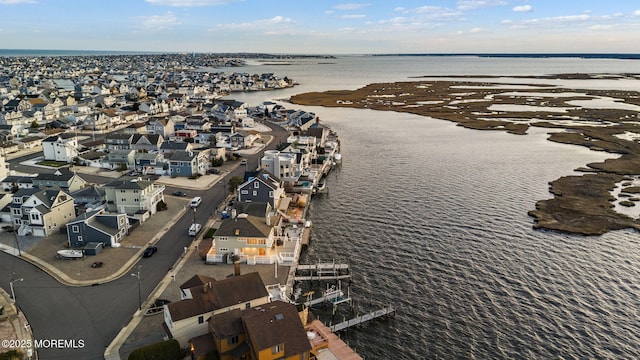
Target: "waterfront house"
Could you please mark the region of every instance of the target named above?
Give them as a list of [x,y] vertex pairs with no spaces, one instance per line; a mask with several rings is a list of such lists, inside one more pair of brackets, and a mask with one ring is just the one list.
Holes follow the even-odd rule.
[[106,202],[104,201],[104,197],[105,193],[101,186],[93,185],[89,185],[79,190],[72,192],[71,195],[74,200],[74,205],[79,210],[76,212],[83,212],[87,210],[97,210],[105,208],[106,210]]
[[295,183],[300,177],[302,173],[302,170],[297,162],[297,154],[289,152],[285,153],[275,150],[266,150],[260,161],[260,167],[266,170],[272,174],[277,178],[286,182]]
[[[244,310],[236,309],[223,313],[213,315],[209,321],[209,330],[220,360],[232,360],[240,358],[247,358],[261,360],[284,359],[309,360],[312,347],[302,322],[303,316],[300,316],[294,304],[278,301]],[[192,342],[194,356],[201,355],[198,344],[195,338]]]
[[68,193],[72,193],[85,187],[87,182],[80,176],[75,173],[63,168],[57,170],[53,173],[49,174],[45,173],[41,173],[32,179],[33,185],[41,189],[58,187]]
[[128,180],[115,180],[104,185],[105,199],[107,202],[107,208],[109,212],[125,213],[137,218],[141,221],[146,221],[149,217],[157,212],[157,205],[160,201],[164,201],[164,185],[157,185],[150,181],[138,179]]
[[245,174],[245,181],[237,187],[238,201],[243,202],[254,202],[269,203],[272,208],[277,208],[279,200],[283,197],[285,192],[282,181],[264,169],[262,169],[256,172],[249,172]]
[[43,141],[43,138],[39,136],[26,136],[28,137],[24,137],[17,140],[16,141],[18,145],[21,149],[32,149],[38,146],[42,146],[41,145]]
[[258,272],[253,272],[195,286],[189,289],[192,298],[182,300],[163,305],[164,315],[164,321],[163,325],[168,336],[177,340],[183,347],[187,345],[190,339],[203,335],[208,334],[208,321],[212,316],[237,309],[247,309],[267,304],[269,300],[269,294]]
[[118,246],[121,239],[127,235],[130,227],[128,218],[126,214],[111,214],[107,213],[103,210],[97,210],[82,214],[73,220],[66,224],[67,236],[69,247],[84,247],[88,242],[101,243],[105,246],[111,247]]
[[230,263],[232,255],[239,256],[241,262],[243,262],[254,265],[258,263],[265,264],[272,264],[276,261],[275,252],[273,249],[275,236],[274,228],[268,222],[269,218],[262,217],[245,214],[238,214],[222,221],[221,225],[215,233],[211,248],[206,256],[206,262],[211,263]]
[[48,160],[68,163],[72,162],[74,158],[78,156],[78,144],[77,137],[73,134],[60,134],[54,135],[48,137],[42,141],[43,155],[44,160]]
[[12,221],[19,235],[25,235],[29,234],[40,237],[47,236],[60,230],[69,221],[75,218],[75,213],[73,199],[70,195],[59,189],[47,189],[43,190],[35,188],[30,189],[20,189],[14,195],[12,203],[10,204]]

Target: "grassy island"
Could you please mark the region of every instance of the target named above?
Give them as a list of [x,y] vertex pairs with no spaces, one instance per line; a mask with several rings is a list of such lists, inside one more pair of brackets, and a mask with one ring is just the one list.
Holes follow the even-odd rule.
[[[432,77],[405,82],[371,84],[353,91],[330,91],[299,94],[291,97],[290,101],[295,104],[361,108],[411,113],[451,121],[469,129],[506,131],[513,134],[525,135],[530,126],[550,128],[549,141],[584,146],[592,150],[612,153],[611,158],[599,163],[591,163],[577,170],[585,173],[581,176],[566,176],[551,182],[549,187],[554,198],[538,201],[529,214],[536,220],[533,227],[587,235],[603,234],[610,230],[630,228],[640,229],[640,221],[614,210],[612,190],[619,184],[623,184],[620,197],[636,193],[637,187],[630,184],[640,173],[640,92],[619,90],[588,90],[581,88],[568,88],[545,84],[543,80],[568,79],[587,82],[594,80],[639,80],[640,75],[562,74],[550,76],[520,77],[512,83],[494,80],[487,76],[469,78],[449,76],[445,79]],[[624,198],[623,206],[631,207],[639,200],[637,196]]]

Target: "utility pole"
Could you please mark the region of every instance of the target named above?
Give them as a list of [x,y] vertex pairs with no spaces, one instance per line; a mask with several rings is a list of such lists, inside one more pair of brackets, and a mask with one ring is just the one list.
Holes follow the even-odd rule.
[[139,306],[139,310],[141,310],[142,309],[141,304],[142,306],[141,287],[141,276],[140,272],[141,268],[142,265],[138,265],[137,269],[137,273],[132,273],[131,275],[137,278],[138,288],[138,294]]
[[11,297],[14,303],[16,302],[16,298],[15,296],[13,283],[19,281],[21,282],[25,279],[21,278],[17,279],[13,279],[13,274],[14,276],[13,272],[10,276],[9,283],[10,285]]

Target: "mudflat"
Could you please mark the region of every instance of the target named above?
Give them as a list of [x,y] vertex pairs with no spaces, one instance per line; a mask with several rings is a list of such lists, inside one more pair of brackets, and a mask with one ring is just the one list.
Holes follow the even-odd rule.
[[[483,80],[447,76],[447,80],[433,77],[404,82],[370,84],[361,89],[303,93],[291,97],[290,102],[303,105],[362,108],[385,111],[406,112],[451,121],[469,129],[505,131],[517,135],[525,135],[531,126],[550,128],[549,141],[584,146],[592,150],[612,153],[611,158],[599,163],[590,163],[578,170],[585,173],[580,176],[566,176],[550,182],[550,188],[553,198],[539,201],[529,213],[534,219],[533,227],[587,235],[599,235],[611,230],[630,228],[640,229],[640,221],[614,210],[612,190],[619,184],[623,184],[620,195],[625,197],[624,206],[635,206],[640,199],[634,195],[631,181],[640,174],[640,91],[588,89],[588,80],[639,80],[640,74],[560,74],[547,76],[517,77],[517,82],[492,81],[491,77],[475,77]],[[545,84],[544,80],[570,79],[574,81],[585,81],[585,86],[573,88]]]

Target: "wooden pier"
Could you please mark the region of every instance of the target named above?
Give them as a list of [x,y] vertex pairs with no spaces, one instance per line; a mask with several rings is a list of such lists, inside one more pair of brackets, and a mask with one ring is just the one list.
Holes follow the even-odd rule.
[[294,278],[295,281],[304,281],[337,280],[350,278],[351,274],[350,273],[348,264],[342,264],[331,262],[333,263],[323,263],[303,265],[298,265],[296,271],[297,273]]
[[381,309],[350,319],[334,325],[328,325],[332,332],[342,331],[352,326],[356,326],[361,324],[375,319],[380,317],[389,316],[395,315],[395,309],[392,307],[386,307]]

